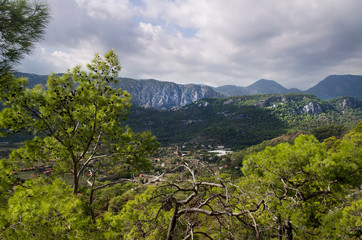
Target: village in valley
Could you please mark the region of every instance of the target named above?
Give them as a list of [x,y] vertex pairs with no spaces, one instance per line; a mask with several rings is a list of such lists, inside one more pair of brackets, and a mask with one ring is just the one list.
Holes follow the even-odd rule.
[[[210,146],[212,145],[196,144],[191,142],[187,142],[180,145],[173,145],[160,147],[157,153],[151,157],[152,169],[148,172],[141,172],[138,174],[131,174],[133,175],[126,174],[122,171],[118,171],[114,169],[105,169],[102,173],[104,181],[105,180],[117,179],[117,177],[129,177],[135,179],[142,179],[152,178],[155,176],[171,170],[176,166],[187,161],[194,160],[201,160],[206,162],[220,171],[231,173],[229,172],[237,172],[240,167],[231,161],[231,154],[234,152],[229,148],[222,145]],[[55,171],[54,167],[55,159],[51,159],[50,161],[30,166],[23,164],[23,166],[13,171],[13,173],[18,179],[25,180],[41,176],[50,177]],[[24,143],[18,143],[0,142],[0,151],[1,157],[5,157],[7,158],[11,151],[22,145]],[[89,163],[89,168],[93,168],[97,164],[96,160]],[[85,174],[85,180],[89,174],[89,170]],[[86,180],[82,182],[86,185]]]

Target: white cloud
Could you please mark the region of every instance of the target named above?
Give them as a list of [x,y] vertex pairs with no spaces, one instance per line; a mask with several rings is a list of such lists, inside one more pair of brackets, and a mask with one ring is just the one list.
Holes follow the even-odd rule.
[[80,8],[85,10],[91,17],[104,20],[110,18],[122,20],[123,19],[128,19],[132,17],[134,10],[132,4],[130,4],[128,0],[75,0]]

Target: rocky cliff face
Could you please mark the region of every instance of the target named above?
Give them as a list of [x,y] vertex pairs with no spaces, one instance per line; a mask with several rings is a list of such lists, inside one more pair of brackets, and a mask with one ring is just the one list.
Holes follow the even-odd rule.
[[306,105],[303,107],[303,111],[308,114],[312,114],[321,113],[322,111],[322,106],[321,108],[320,104],[314,102],[310,102],[310,103]]
[[192,84],[188,84],[184,85],[168,82],[159,81],[151,79],[147,80],[138,80],[127,78],[119,78],[119,83],[115,86],[127,91],[131,94],[133,101],[135,105],[147,108],[164,109],[170,109],[170,108],[183,106],[198,100],[202,98],[213,98],[222,97],[222,95],[214,90],[210,87]]
[[[121,88],[127,91],[131,94],[133,103],[134,105],[146,108],[163,109],[170,109],[174,107],[180,107],[188,104],[203,98],[216,98],[224,96],[209,86],[204,86],[193,84],[182,85],[171,82],[160,81],[152,79],[144,80],[138,80],[130,78],[118,78],[118,83],[112,87]],[[29,83],[28,87],[33,87],[37,84],[41,84],[45,85],[48,77],[47,75],[41,75],[17,72],[16,77],[24,77],[28,78]]]

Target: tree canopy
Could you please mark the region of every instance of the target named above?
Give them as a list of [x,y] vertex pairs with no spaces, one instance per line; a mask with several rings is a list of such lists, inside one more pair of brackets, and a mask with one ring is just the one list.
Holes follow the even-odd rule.
[[[327,238],[338,233],[346,239],[356,239],[361,231],[353,230],[349,230],[337,227],[333,230],[325,223],[330,220],[336,211],[340,214],[348,209],[341,210],[340,206],[354,206],[355,210],[347,208],[351,211],[360,211],[359,202],[354,196],[359,192],[358,188],[361,184],[362,153],[361,148],[362,135],[360,129],[361,123],[341,140],[337,140],[333,137],[321,143],[312,135],[300,135],[293,144],[283,143],[273,147],[268,147],[264,150],[250,155],[244,161],[243,172],[245,176],[241,182],[241,187],[250,191],[256,199],[264,199],[268,210],[260,221],[259,231],[265,234],[292,239],[294,234],[302,238],[314,239]],[[328,237],[324,234],[328,233]]]
[[50,18],[50,11],[48,6],[45,2],[26,0],[0,0],[0,76],[11,69],[12,65],[20,60],[24,55],[30,53],[34,45],[43,35]]
[[32,89],[28,89],[21,86],[21,78],[17,83],[20,87],[15,88],[5,96],[3,104],[6,106],[0,114],[0,125],[3,130],[3,134],[26,131],[35,136],[34,138],[25,142],[24,146],[13,152],[10,157],[11,161],[45,162],[54,161],[56,171],[64,173],[71,173],[73,181],[73,192],[78,193],[79,182],[86,168],[93,165],[92,176],[94,177],[105,160],[109,163],[120,164],[130,169],[150,168],[146,156],[154,151],[158,144],[150,132],[135,133],[128,127],[121,122],[127,118],[131,104],[131,98],[128,93],[120,89],[115,89],[110,86],[116,79],[120,67],[117,55],[111,50],[103,58],[97,54],[92,62],[88,65],[89,73],[81,70],[80,65],[61,76],[53,74],[49,78],[46,86],[37,85]]

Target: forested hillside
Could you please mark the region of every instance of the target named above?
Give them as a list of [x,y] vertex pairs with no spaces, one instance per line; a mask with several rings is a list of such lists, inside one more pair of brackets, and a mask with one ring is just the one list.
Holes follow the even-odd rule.
[[133,108],[127,122],[133,129],[142,130],[149,130],[156,135],[159,141],[163,143],[180,143],[189,141],[205,144],[222,144],[236,149],[254,145],[291,131],[309,131],[315,128],[326,125],[340,125],[350,129],[362,120],[362,101],[347,97],[343,97],[329,100],[322,100],[310,94],[276,94],[274,95],[262,95],[244,96],[225,98],[203,99],[181,108],[168,111],[158,111],[150,109]]

